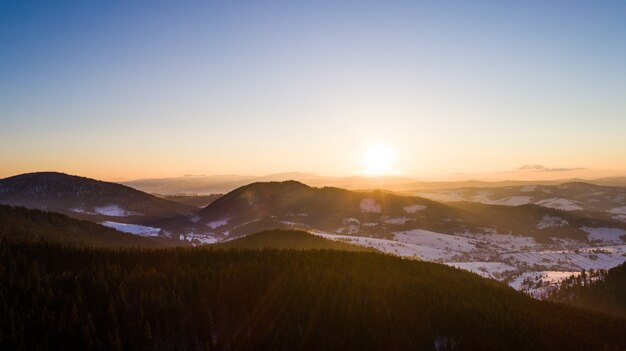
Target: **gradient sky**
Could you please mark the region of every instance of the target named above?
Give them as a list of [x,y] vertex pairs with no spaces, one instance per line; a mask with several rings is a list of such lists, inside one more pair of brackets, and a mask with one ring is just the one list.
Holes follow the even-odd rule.
[[327,175],[350,175],[363,171],[363,154],[373,145],[384,145],[394,153],[394,172],[426,179],[462,174],[474,175],[489,172],[510,172],[525,164],[545,165],[547,177],[560,177],[559,168],[583,168],[567,175],[626,175],[626,1],[540,1],[283,1],[146,2],[134,1],[0,1],[0,177],[36,170],[56,170],[104,179],[175,176],[186,174],[263,174],[287,171],[314,172]]

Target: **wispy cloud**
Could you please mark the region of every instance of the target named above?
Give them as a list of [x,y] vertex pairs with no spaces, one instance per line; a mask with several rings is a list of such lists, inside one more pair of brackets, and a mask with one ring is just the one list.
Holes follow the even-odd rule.
[[518,171],[526,171],[547,172],[562,172],[566,171],[583,170],[587,168],[584,168],[580,167],[572,168],[550,168],[542,165],[534,164],[527,164],[517,168]]

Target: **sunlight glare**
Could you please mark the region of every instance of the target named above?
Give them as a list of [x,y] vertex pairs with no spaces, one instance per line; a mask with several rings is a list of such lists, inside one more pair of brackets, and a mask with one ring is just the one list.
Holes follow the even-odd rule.
[[391,148],[382,144],[376,144],[369,147],[364,155],[363,161],[365,167],[364,174],[377,176],[390,174],[392,171],[392,167],[394,159],[394,154]]

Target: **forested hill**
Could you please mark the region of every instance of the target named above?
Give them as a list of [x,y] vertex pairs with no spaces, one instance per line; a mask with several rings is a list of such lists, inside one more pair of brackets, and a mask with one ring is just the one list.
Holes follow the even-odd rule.
[[10,206],[0,205],[0,239],[15,241],[34,241],[60,244],[70,246],[109,247],[142,247],[151,248],[184,245],[190,245],[185,242],[158,237],[152,238],[147,238],[125,233],[87,221],[74,219],[61,214]]
[[626,318],[626,263],[606,271],[586,272],[579,276],[570,278],[562,283],[560,289],[551,296],[552,300],[565,303],[616,316]]
[[309,233],[304,231],[294,230],[270,230],[249,235],[214,245],[215,248],[230,249],[291,249],[295,250],[326,249],[348,251],[367,251],[371,252],[375,251],[374,249],[326,239]]
[[75,350],[122,350],[151,349],[174,350],[555,350],[626,350],[626,323],[622,320],[557,304],[538,301],[495,281],[439,264],[406,260],[382,254],[320,250],[306,251],[284,250],[217,250],[213,248],[146,250],[122,250],[69,248],[39,243],[16,243],[3,241],[0,248],[0,350],[62,349]]
[[184,214],[193,209],[193,207],[154,196],[120,184],[108,182],[56,172],[38,172],[17,175],[8,178],[0,179],[0,204],[20,206],[64,213],[76,218],[98,221],[106,219],[154,218],[169,217]]

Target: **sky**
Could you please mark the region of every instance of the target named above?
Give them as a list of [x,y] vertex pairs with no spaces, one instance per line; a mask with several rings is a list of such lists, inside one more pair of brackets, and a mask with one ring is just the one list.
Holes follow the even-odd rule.
[[626,1],[326,1],[206,1],[198,2],[120,1],[0,1],[0,177],[33,171],[54,170],[108,180],[181,176],[185,174],[237,174],[258,175],[289,171],[312,172],[324,175],[395,174],[423,179],[523,177],[563,178],[626,175]]

